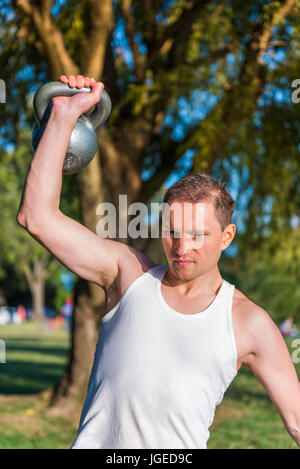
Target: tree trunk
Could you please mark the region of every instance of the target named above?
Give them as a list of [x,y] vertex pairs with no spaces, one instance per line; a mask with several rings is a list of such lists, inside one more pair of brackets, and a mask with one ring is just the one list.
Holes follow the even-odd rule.
[[[79,278],[76,285],[75,292],[75,305],[72,324],[71,346],[67,370],[60,381],[54,389],[50,399],[50,403],[54,408],[51,413],[69,413],[82,402],[86,394],[88,382],[95,350],[95,346],[99,331],[99,324],[101,307],[94,304],[93,297],[93,290],[94,286],[101,292],[104,298],[104,291],[94,285]],[[103,304],[103,297],[101,303]]]
[[33,318],[40,321],[44,318],[45,296],[45,286],[46,280],[48,273],[46,269],[47,265],[47,260],[49,256],[47,251],[42,258],[38,258],[34,259],[32,269],[27,266],[25,274],[32,298]]
[[31,295],[32,295],[33,317],[34,319],[39,321],[43,320],[44,316],[45,298],[45,282],[41,280],[35,280],[30,287]]

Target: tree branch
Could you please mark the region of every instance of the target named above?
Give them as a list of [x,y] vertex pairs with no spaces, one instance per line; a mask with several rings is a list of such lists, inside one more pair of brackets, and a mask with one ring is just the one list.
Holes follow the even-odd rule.
[[12,4],[14,5],[20,9],[27,15],[29,16],[32,15],[33,10],[31,5],[28,0],[12,0]]
[[118,78],[113,51],[111,43],[112,43],[112,34],[108,40],[107,39],[107,44],[105,56],[105,60],[103,68],[102,80],[105,84],[105,87],[111,98],[112,102],[112,107],[121,100],[121,94],[118,85]]
[[263,64],[263,55],[266,51],[268,47],[271,37],[273,31],[276,26],[283,21],[284,18],[292,12],[294,5],[295,7],[296,0],[286,0],[283,4],[281,8],[275,13],[272,19],[269,24],[266,24],[263,33],[260,38],[259,45],[260,52],[258,58],[259,63]]
[[183,154],[180,150],[180,146],[184,146],[188,142],[189,142],[192,136],[198,128],[198,125],[189,129],[181,142],[178,142],[171,139],[169,132],[163,138],[157,136],[156,140],[158,149],[159,147],[160,162],[156,169],[155,173],[147,180],[143,184],[143,189],[139,201],[146,203],[148,203],[153,194],[158,190],[174,168],[177,161],[181,158]]
[[143,35],[144,40],[148,50],[147,51],[148,56],[151,56],[152,53],[157,41],[158,37],[158,31],[156,17],[157,13],[163,8],[162,0],[136,0],[135,5],[136,10],[139,12],[139,17],[138,15],[140,29]]
[[143,83],[145,78],[145,69],[140,60],[140,55],[137,42],[135,38],[135,31],[134,20],[133,16],[131,12],[132,0],[122,0],[122,10],[125,23],[125,30],[129,41],[133,56],[135,71],[137,79],[137,83]]
[[[74,74],[78,74],[78,68],[69,55],[64,45],[63,38],[60,32],[54,24],[52,18],[50,6],[51,4],[49,0],[44,0],[40,3],[29,3],[28,0],[12,0],[12,3],[17,13],[23,18],[28,18],[31,23],[34,30],[41,41],[46,54],[49,61],[52,77],[55,81],[62,73]],[[41,47],[36,42],[35,46],[40,53]]]
[[107,41],[113,30],[114,24],[112,6],[112,0],[88,0],[89,14],[89,21],[87,25],[86,37],[83,42],[83,53],[81,56],[80,66],[81,70],[85,75],[93,77],[97,80],[101,79],[102,75],[106,51]]
[[166,27],[161,40],[160,39],[161,46],[168,38],[175,38],[180,31],[181,31],[195,19],[195,15],[196,17],[211,0],[196,0],[194,1],[187,1],[181,15],[177,20]]
[[[244,61],[242,65],[237,84],[229,86],[223,99],[200,124],[199,130],[195,135],[190,142],[187,142],[187,148],[194,144],[194,148],[198,148],[192,171],[205,170],[209,172],[211,171],[216,160],[221,157],[223,151],[235,134],[241,121],[248,116],[251,116],[257,106],[257,100],[264,90],[266,79],[266,70],[262,60],[262,54],[268,47],[274,27],[289,14],[296,0],[287,0],[274,16],[271,22],[267,24],[261,18],[255,23],[251,39],[247,44]],[[218,137],[209,130],[213,128],[218,128]]]
[[180,17],[176,21],[169,25],[165,27],[162,37],[157,40],[154,48],[153,49],[152,54],[148,56],[146,68],[156,68],[160,62],[163,55],[172,47],[174,42],[180,33],[184,33],[186,35],[188,30],[190,31],[191,26],[196,20],[198,16],[209,1],[210,0],[196,0],[195,2],[187,1]]

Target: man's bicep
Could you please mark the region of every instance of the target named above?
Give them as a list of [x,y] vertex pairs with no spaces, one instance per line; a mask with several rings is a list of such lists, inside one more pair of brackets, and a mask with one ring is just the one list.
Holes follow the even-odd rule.
[[42,220],[39,226],[28,230],[34,238],[44,246],[64,265],[70,270],[79,276],[85,279],[97,283],[100,287],[105,287],[112,283],[118,272],[118,261],[120,252],[122,249],[122,244],[116,241],[101,238],[84,226],[60,212],[50,216],[46,219]]
[[295,415],[299,416],[300,408],[300,385],[295,368],[284,340],[278,328],[265,311],[258,320],[256,330],[253,334],[253,339],[254,349],[246,363],[265,388],[286,424],[290,425]]

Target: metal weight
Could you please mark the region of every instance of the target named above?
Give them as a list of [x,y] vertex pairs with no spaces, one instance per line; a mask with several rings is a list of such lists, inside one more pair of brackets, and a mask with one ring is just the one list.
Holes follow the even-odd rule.
[[[96,103],[94,111],[89,115],[84,113],[78,119],[72,133],[63,166],[63,174],[72,174],[77,172],[87,165],[94,158],[98,145],[97,133],[96,129],[105,122],[111,111],[111,100],[107,92],[103,89],[99,102]],[[84,87],[82,88],[70,88],[68,85],[61,82],[49,82],[38,89],[34,97],[33,106],[37,122],[33,130],[32,139],[32,147],[35,152],[45,129],[50,115],[51,109],[50,107],[51,99],[57,96],[72,96],[76,94],[90,92],[91,88]]]

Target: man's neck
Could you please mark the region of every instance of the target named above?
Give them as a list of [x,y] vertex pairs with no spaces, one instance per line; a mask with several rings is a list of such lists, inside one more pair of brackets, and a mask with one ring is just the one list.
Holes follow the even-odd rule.
[[185,296],[191,298],[200,296],[205,295],[216,295],[218,292],[223,280],[218,268],[218,265],[214,269],[207,272],[195,278],[189,279],[181,279],[176,276],[176,272],[173,273],[169,268],[163,280],[164,285],[174,288],[180,295]]

